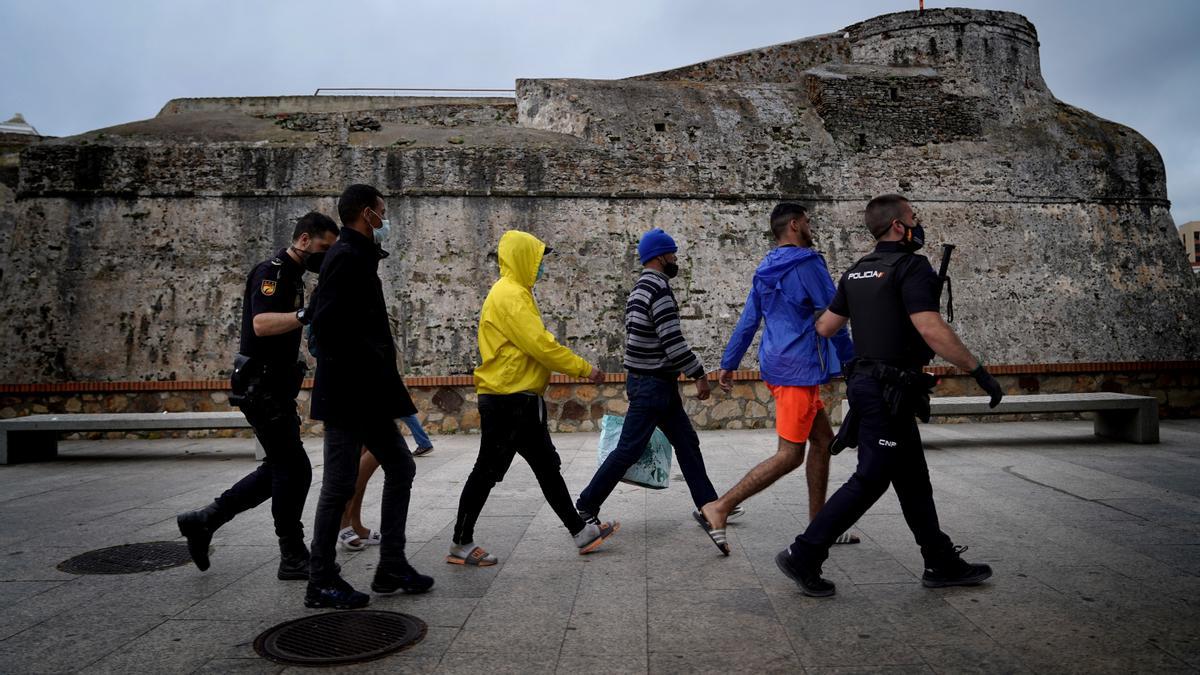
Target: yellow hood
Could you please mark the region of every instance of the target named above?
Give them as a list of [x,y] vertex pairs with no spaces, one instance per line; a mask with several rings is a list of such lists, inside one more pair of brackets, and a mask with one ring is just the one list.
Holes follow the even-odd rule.
[[537,272],[544,256],[546,245],[536,237],[526,232],[511,230],[504,233],[499,242],[497,252],[501,277],[512,279],[526,288],[532,288],[536,280]]
[[534,236],[521,231],[508,231],[501,236],[497,252],[501,277],[492,287],[482,306],[478,334],[480,365],[473,371],[477,392],[487,394],[544,393],[552,371],[579,377],[586,377],[591,371],[591,365],[569,349],[561,345],[544,326],[532,289],[546,246]]

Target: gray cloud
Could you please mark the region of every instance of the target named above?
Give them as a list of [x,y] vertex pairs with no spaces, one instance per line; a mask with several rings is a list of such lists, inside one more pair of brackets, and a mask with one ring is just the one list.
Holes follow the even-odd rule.
[[[615,78],[669,68],[741,50],[831,31],[874,15],[913,8],[917,2],[867,0],[851,3],[776,1],[658,0],[614,0],[605,3],[489,2],[466,0],[451,5],[428,0],[402,2],[368,1],[332,3],[309,0],[243,2],[236,0],[114,0],[109,2],[0,0],[0,42],[6,54],[0,97],[0,116],[20,111],[45,134],[65,135],[153,116],[170,97],[299,94],[331,86],[444,86],[511,87],[515,77],[570,77]],[[1200,24],[1200,4],[1187,0],[1061,0],[998,0],[988,3],[959,0],[955,5],[1016,11],[1032,19],[1039,31],[1045,80],[1060,99],[1136,129],[1154,142],[1164,157],[1176,223],[1200,219],[1200,141],[1193,118],[1200,105],[1200,50],[1193,29]]]

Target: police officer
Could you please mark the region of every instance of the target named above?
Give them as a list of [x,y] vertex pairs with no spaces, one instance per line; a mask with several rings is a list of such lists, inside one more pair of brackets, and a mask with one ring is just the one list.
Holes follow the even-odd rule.
[[309,554],[304,542],[301,515],[311,482],[311,466],[300,437],[300,419],[297,414],[296,398],[307,368],[299,353],[303,325],[307,323],[302,276],[305,271],[319,272],[326,251],[335,243],[339,228],[330,217],[312,211],[296,221],[291,245],[252,268],[244,290],[240,349],[236,359],[230,401],[241,408],[265,452],[265,461],[203,509],[180,514],[176,520],[196,567],[204,572],[209,566],[209,545],[214,532],[236,515],[269,500],[282,555],[277,575],[280,580],[307,580],[309,571]]
[[967,547],[956,547],[940,528],[915,416],[927,421],[933,378],[921,372],[935,353],[973,376],[990,397],[994,408],[1004,396],[1000,387],[939,314],[939,281],[926,257],[914,253],[924,244],[924,232],[907,199],[899,195],[883,195],[869,201],[864,218],[878,246],[842,276],[834,298],[815,326],[818,333],[830,338],[850,320],[856,358],[848,369],[847,396],[860,417],[858,463],[855,473],[832,497],[793,544],[776,556],[777,566],[809,596],[824,597],[835,594],[835,585],[819,575],[831,544],[856,521],[893,485],[905,519],[921,549],[925,565],[922,581],[927,588],[978,584],[993,574],[989,565],[965,563],[959,555]]

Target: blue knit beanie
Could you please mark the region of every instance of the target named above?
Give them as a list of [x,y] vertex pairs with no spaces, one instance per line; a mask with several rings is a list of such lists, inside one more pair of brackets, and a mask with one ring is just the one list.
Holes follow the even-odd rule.
[[638,245],[638,253],[640,261],[643,265],[648,261],[658,256],[678,251],[675,241],[665,232],[659,228],[655,228],[642,235]]

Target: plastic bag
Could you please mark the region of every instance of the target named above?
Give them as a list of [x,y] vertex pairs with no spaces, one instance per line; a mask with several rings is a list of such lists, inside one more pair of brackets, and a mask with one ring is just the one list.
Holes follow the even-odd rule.
[[[638,461],[631,465],[622,478],[623,482],[653,489],[663,489],[668,488],[672,462],[672,448],[663,432],[656,428],[653,433],[650,441]],[[604,415],[601,421],[601,432],[598,451],[598,466],[603,464],[608,455],[617,447],[621,434],[624,416]]]

